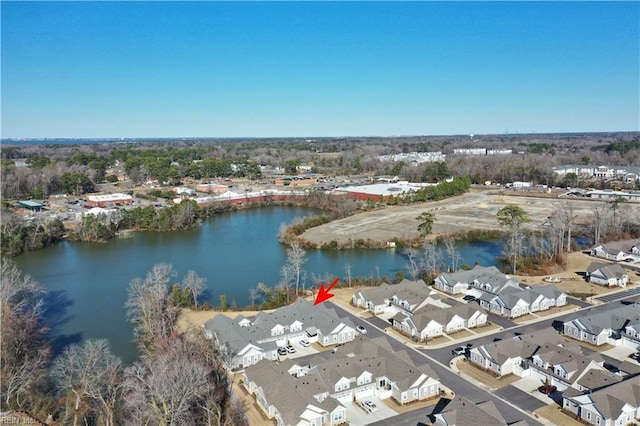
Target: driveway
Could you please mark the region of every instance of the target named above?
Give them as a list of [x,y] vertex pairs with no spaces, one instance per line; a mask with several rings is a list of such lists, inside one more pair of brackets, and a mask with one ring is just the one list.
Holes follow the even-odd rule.
[[345,405],[347,412],[347,418],[352,425],[365,425],[387,419],[397,415],[398,413],[389,407],[378,398],[373,396],[365,399],[365,401],[372,401],[377,407],[376,411],[368,413],[356,403],[349,403]]
[[555,401],[548,395],[546,395],[538,391],[538,388],[543,384],[541,380],[537,378],[529,377],[525,377],[513,383],[511,386],[516,388],[521,391],[527,393],[529,397],[533,397],[539,400],[547,406]]

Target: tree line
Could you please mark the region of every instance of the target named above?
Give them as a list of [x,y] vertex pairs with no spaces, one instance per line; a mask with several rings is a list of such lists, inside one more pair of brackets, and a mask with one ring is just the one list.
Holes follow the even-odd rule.
[[47,341],[48,329],[43,319],[46,306],[44,289],[9,261],[3,261],[1,266],[0,317],[2,321],[0,355],[0,387],[2,398],[0,405],[2,410],[17,409],[26,410],[42,418],[49,418],[60,424],[85,425],[153,424],[160,425],[194,424],[209,425],[247,425],[242,406],[231,396],[230,385],[224,365],[226,356],[201,335],[186,337],[178,332],[176,323],[180,308],[175,302],[177,287],[181,288],[193,301],[197,301],[204,289],[205,280],[191,270],[180,283],[174,283],[175,273],[169,264],[154,265],[145,277],[131,280],[126,306],[128,319],[134,326],[136,341],[140,350],[140,357],[130,365],[125,365],[112,353],[107,341],[93,339],[66,347],[60,354],[54,355]]

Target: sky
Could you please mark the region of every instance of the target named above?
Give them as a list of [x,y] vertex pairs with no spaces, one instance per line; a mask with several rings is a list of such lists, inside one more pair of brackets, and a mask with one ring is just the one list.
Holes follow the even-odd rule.
[[158,2],[1,2],[1,138],[266,137],[438,135],[455,134],[640,131],[640,2]]

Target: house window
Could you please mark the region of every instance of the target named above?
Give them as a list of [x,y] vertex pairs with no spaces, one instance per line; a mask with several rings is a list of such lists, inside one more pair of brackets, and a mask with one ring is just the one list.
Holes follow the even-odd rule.
[[587,420],[591,420],[591,412],[587,412]]
[[596,424],[599,425],[600,425],[600,420],[602,419],[598,416],[596,419]]

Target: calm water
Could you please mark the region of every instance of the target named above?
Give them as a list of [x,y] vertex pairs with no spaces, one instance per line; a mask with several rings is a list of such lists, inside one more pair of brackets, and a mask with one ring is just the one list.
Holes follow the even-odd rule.
[[[55,348],[87,338],[105,338],[109,340],[115,353],[128,362],[137,355],[132,340],[132,330],[126,319],[125,304],[129,282],[136,277],[143,277],[155,263],[172,263],[179,282],[191,268],[207,279],[208,299],[212,305],[219,305],[220,294],[225,294],[228,302],[243,306],[249,304],[249,290],[261,281],[271,286],[278,283],[280,269],[286,259],[286,247],[278,242],[276,235],[282,222],[290,222],[293,218],[318,213],[314,210],[287,206],[248,210],[219,215],[208,220],[199,228],[183,232],[163,233],[136,233],[132,238],[111,240],[105,244],[67,242],[39,251],[19,256],[15,259],[21,269],[39,281],[48,291],[49,304],[48,323],[53,327]],[[307,284],[311,283],[312,274],[346,277],[345,264],[352,264],[351,276],[394,277],[397,271],[405,269],[406,259],[394,250],[358,250],[335,252],[314,251],[308,251],[307,272]],[[459,246],[462,262],[472,265],[476,262],[486,266],[493,265],[502,248],[499,243],[472,243]]]

